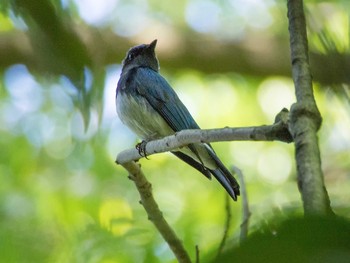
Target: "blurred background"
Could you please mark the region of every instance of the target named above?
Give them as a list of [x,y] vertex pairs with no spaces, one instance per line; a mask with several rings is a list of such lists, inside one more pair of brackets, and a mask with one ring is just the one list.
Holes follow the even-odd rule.
[[[115,90],[121,69],[121,62],[130,47],[158,39],[157,52],[162,74],[169,82],[202,128],[253,126],[273,123],[275,115],[284,107],[289,109],[295,98],[291,75],[287,13],[285,1],[271,0],[184,0],[176,2],[149,0],[2,0],[0,4],[0,252],[3,262],[175,262],[174,257],[147,217],[139,201],[139,196],[132,182],[128,180],[126,171],[114,163],[117,153],[134,146],[139,140],[118,119],[115,109]],[[350,115],[349,2],[345,0],[323,1],[306,1],[305,11],[307,16],[310,58],[314,82],[315,97],[323,119],[319,137],[325,181],[334,211],[341,216],[349,217],[350,165]],[[181,238],[193,258],[197,244],[203,256],[216,250],[223,234],[226,217],[225,208],[225,192],[216,181],[210,181],[170,154],[160,154],[140,161],[148,179],[152,182],[155,197],[166,218]],[[212,145],[226,166],[236,165],[243,171],[251,210],[250,232],[260,231],[261,226],[269,223],[271,218],[283,218],[293,214],[302,214],[302,204],[297,187],[293,145],[277,142],[225,142]],[[231,204],[232,214],[229,244],[238,244],[241,219],[241,201]]]

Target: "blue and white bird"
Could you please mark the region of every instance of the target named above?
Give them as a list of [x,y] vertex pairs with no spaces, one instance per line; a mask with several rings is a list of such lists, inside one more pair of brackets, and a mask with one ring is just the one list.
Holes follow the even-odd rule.
[[[149,44],[144,44],[131,48],[127,53],[126,57],[123,61],[122,72],[117,86],[116,95],[116,106],[118,115],[122,122],[127,126],[138,136],[146,142],[152,140],[159,139],[185,129],[199,129],[198,125],[170,85],[159,73],[159,64],[155,54],[155,48],[158,40],[154,40]],[[194,168],[210,179],[212,174],[220,183],[235,201],[240,194],[239,184],[220,160],[209,143],[194,143],[180,149],[172,151],[174,155]]]

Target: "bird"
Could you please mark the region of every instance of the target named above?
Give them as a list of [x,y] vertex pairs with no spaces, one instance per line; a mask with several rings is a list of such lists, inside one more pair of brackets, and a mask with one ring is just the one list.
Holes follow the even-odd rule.
[[[146,143],[149,141],[159,139],[168,136],[185,129],[201,129],[186,107],[179,98],[174,90],[163,76],[159,72],[159,63],[155,53],[155,49],[157,42],[157,38],[149,44],[142,44],[129,49],[122,63],[122,68],[116,91],[116,109],[121,122],[131,130]],[[171,151],[171,153],[197,170],[210,180],[213,175],[224,188],[235,202],[240,194],[240,187],[237,181],[216,154],[210,143],[192,143],[185,147]]]

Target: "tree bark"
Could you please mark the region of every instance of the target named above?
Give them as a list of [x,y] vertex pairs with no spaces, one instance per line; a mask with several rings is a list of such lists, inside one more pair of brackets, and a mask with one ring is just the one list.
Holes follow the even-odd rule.
[[315,214],[324,215],[332,213],[329,197],[325,187],[321,163],[320,152],[318,143],[317,132],[321,126],[322,119],[314,98],[308,53],[308,48],[305,19],[302,0],[288,0],[288,12],[290,40],[292,72],[297,102],[292,105],[290,115],[290,131],[294,139],[295,147],[295,156],[297,165],[298,183],[299,188],[302,197],[305,215]]
[[123,164],[123,166],[129,173],[129,177],[134,183],[140,195],[141,200],[140,202],[143,206],[148,216],[148,218],[155,226],[164,239],[167,243],[174,254],[178,262],[183,263],[191,263],[191,260],[181,241],[177,236],[175,232],[168,223],[165,219],[156,202],[153,196],[152,187],[150,183],[146,178],[141,169],[139,164],[134,163],[136,162],[131,161]]

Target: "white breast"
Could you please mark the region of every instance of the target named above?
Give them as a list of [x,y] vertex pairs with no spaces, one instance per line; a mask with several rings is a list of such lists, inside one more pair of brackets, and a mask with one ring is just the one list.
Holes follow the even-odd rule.
[[[118,115],[122,122],[132,130],[137,135],[142,139],[147,141],[162,138],[166,136],[174,134],[174,132],[160,115],[152,107],[145,99],[136,100],[131,96],[124,93],[118,93],[116,101],[116,107]],[[194,144],[194,146],[201,157],[200,161],[197,157],[189,148],[185,147],[178,150],[183,152],[199,162],[203,162],[205,166],[211,169],[216,169],[216,164],[207,151],[212,151],[210,147],[204,144]]]
[[133,97],[124,93],[119,92],[116,101],[116,106],[118,115],[122,122],[127,126],[137,135],[141,138],[145,140],[151,140],[174,134],[173,130],[169,126],[165,121],[151,106],[145,99],[141,99],[136,101]]

